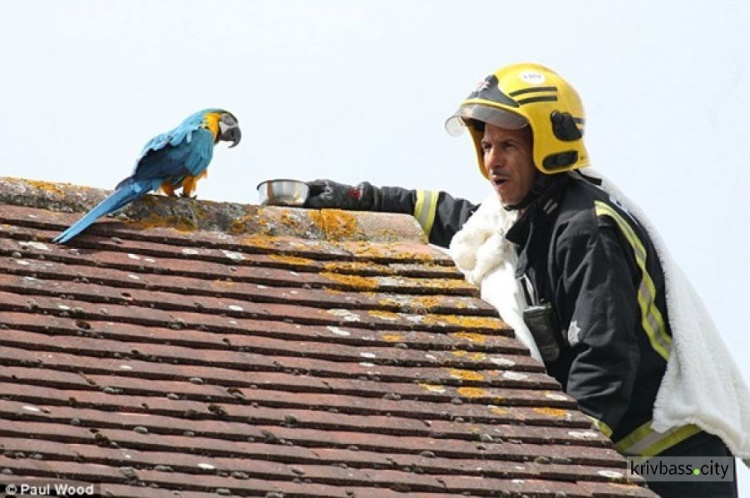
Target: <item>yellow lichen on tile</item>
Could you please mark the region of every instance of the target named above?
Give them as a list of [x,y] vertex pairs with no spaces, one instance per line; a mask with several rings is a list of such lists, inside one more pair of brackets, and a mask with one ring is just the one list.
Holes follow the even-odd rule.
[[470,352],[462,350],[456,350],[451,352],[452,355],[458,358],[463,358],[474,361],[481,361],[487,359],[487,354],[480,352]]
[[379,299],[378,304],[385,307],[399,307],[402,312],[420,315],[425,315],[438,307],[442,298],[431,296],[418,296],[400,295],[398,296],[386,296]]
[[266,220],[255,212],[249,212],[248,214],[235,218],[231,226],[228,231],[234,234],[239,234],[251,232],[257,232],[259,228],[263,229],[267,224]]
[[498,329],[503,328],[504,322],[497,318],[491,317],[464,316],[450,315],[429,315],[424,318],[424,323],[431,325],[453,325],[469,329],[473,328]]
[[394,312],[377,310],[370,310],[367,314],[373,317],[385,320],[394,321],[401,319],[398,314]]
[[[403,307],[403,300],[397,299],[388,296],[381,298],[377,302],[379,306],[386,307]],[[367,293],[362,293],[368,297],[373,298],[377,297],[376,293],[369,292]]]
[[365,271],[370,272],[376,272],[379,274],[393,274],[394,270],[388,266],[370,262],[352,261],[334,261],[323,264],[326,271],[335,272],[361,273]]
[[546,407],[542,408],[534,408],[533,410],[534,412],[555,417],[561,417],[565,416],[568,412],[567,410],[558,409]]
[[387,342],[402,342],[406,339],[403,335],[399,334],[386,334],[382,336],[382,339]]
[[352,239],[358,231],[358,224],[356,215],[346,211],[334,209],[326,209],[318,211],[311,209],[308,213],[311,221],[325,234],[327,239],[332,240],[345,240]]
[[31,180],[24,180],[28,183],[34,187],[40,190],[60,196],[66,196],[67,194],[57,184],[48,182]]
[[444,386],[440,385],[421,383],[418,385],[427,391],[439,393],[444,393],[446,390]]
[[473,289],[474,287],[469,284],[464,280],[440,278],[421,278],[417,279],[413,279],[418,281],[419,286],[434,290]]
[[409,307],[418,310],[422,309],[428,311],[437,309],[441,303],[444,299],[442,297],[432,296],[416,296],[411,298],[408,304]]
[[409,251],[404,251],[403,248],[393,244],[373,244],[362,242],[351,248],[353,254],[359,257],[382,258],[389,258],[412,262],[423,262],[435,260],[432,254],[426,253],[421,253]]
[[399,249],[395,251],[404,257],[402,258],[408,261],[417,261],[421,263],[434,260],[434,256],[426,252],[422,252],[404,251]]
[[269,259],[282,263],[293,265],[306,265],[304,266],[315,264],[314,260],[307,258],[287,255],[275,254],[269,255]]
[[268,235],[258,234],[255,234],[241,238],[239,242],[243,245],[258,248],[266,249],[270,249],[275,247],[275,238]]
[[305,227],[299,218],[299,217],[292,214],[291,211],[286,211],[281,214],[280,223],[285,226],[295,231],[299,229]]
[[478,372],[474,371],[465,370],[457,369],[451,369],[449,373],[454,378],[463,380],[478,381],[484,380],[484,375]]
[[491,406],[490,409],[491,412],[500,415],[504,415],[509,413],[508,409],[496,406]]
[[468,398],[477,398],[482,397],[487,395],[487,391],[485,389],[470,387],[462,387],[457,389],[457,392],[460,396]]
[[482,334],[475,333],[469,332],[456,332],[449,335],[455,338],[469,341],[473,343],[479,344],[483,344],[487,341],[487,336]]
[[378,282],[376,278],[370,277],[365,277],[354,275],[347,275],[330,272],[320,272],[320,276],[339,283],[359,289],[372,289],[378,287]]

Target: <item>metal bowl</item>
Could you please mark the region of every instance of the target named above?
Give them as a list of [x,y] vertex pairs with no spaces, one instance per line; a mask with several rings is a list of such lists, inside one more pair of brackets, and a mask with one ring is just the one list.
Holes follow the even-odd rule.
[[262,182],[257,186],[260,205],[264,206],[268,205],[275,206],[303,206],[309,195],[309,186],[305,182],[289,179],[275,179]]

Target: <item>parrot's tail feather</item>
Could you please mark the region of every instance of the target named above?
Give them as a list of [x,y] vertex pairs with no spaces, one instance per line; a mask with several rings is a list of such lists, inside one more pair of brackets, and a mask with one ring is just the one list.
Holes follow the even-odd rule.
[[67,229],[54,238],[53,242],[63,244],[69,241],[88,227],[101,217],[116,211],[122,208],[131,202],[144,195],[154,189],[150,182],[133,182],[115,191]]

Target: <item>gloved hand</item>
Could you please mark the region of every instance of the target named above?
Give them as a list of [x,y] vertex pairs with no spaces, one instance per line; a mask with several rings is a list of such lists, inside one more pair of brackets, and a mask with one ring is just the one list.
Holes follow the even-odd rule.
[[352,186],[338,183],[330,180],[320,179],[311,182],[307,182],[310,188],[310,193],[303,207],[316,209],[325,208],[333,208],[347,210],[353,210],[368,211],[377,210],[380,197],[380,193],[379,189],[366,182],[361,183],[356,186]]

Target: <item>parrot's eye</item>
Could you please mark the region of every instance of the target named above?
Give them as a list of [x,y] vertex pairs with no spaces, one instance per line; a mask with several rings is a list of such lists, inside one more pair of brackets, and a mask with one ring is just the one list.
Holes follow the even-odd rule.
[[230,126],[234,126],[238,125],[236,120],[232,115],[226,113],[221,115],[220,121]]

